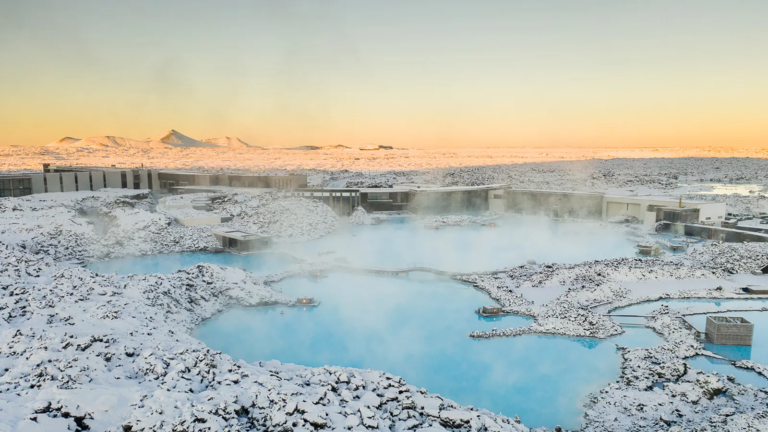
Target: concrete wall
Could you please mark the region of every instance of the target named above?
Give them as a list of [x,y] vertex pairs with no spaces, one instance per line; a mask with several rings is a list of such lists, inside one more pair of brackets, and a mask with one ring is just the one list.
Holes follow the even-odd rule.
[[57,192],[61,192],[61,177],[59,173],[45,173],[45,179],[47,184],[46,191],[50,193]]
[[[607,201],[605,207],[605,219],[610,219],[617,216],[630,216],[635,217],[639,220],[644,220],[645,216],[644,206],[639,203],[615,201]],[[655,219],[655,212],[653,212],[653,216]]]
[[105,171],[106,183],[106,188],[122,188],[122,178],[121,176],[122,172],[117,170],[111,170]]
[[506,212],[506,201],[505,190],[500,189],[498,190],[493,190],[489,191],[488,195],[489,199],[489,211],[495,212],[500,214]]
[[145,189],[149,189],[149,185],[148,174],[146,170],[139,170],[138,175],[139,173],[139,188],[143,190]]
[[136,189],[136,187],[134,175],[133,170],[123,170],[122,173],[124,173],[126,178],[126,189]]
[[92,190],[97,190],[101,189],[105,187],[105,177],[103,171],[93,171],[90,173],[92,182]]
[[724,220],[726,213],[726,203],[715,203],[699,204],[695,205],[700,209],[700,221],[722,222]]
[[682,235],[727,242],[742,242],[746,241],[755,242],[768,242],[768,235],[764,234],[748,232],[734,229],[730,229],[700,225],[688,224],[676,224],[672,223],[666,231],[678,235]]
[[215,215],[213,216],[190,217],[186,218],[176,218],[176,221],[180,224],[184,226],[214,225],[220,224],[222,221],[220,216]]
[[46,193],[45,185],[44,174],[30,174],[31,182],[32,194],[42,193]]
[[448,214],[478,212],[488,211],[489,207],[488,190],[484,189],[476,190],[463,190],[459,191],[451,190],[413,190],[409,191],[409,204],[407,210],[419,214]]
[[76,172],[75,175],[76,175],[77,191],[90,191],[91,187],[90,172]]
[[150,174],[152,182],[152,187],[151,189],[155,191],[160,190],[160,183],[159,176],[157,171],[153,170]]
[[600,219],[602,214],[603,195],[596,193],[586,193],[553,191],[509,189],[506,193],[506,208],[508,212],[527,214],[541,214],[556,217],[568,217],[584,219]]
[[73,192],[77,190],[75,179],[75,172],[61,172],[62,184],[62,192]]
[[[656,222],[655,209],[658,207],[676,207],[679,203],[669,199],[663,200],[646,197],[605,196],[603,200],[603,219],[607,219],[619,215],[625,215],[637,217],[645,224],[652,224]],[[724,220],[726,203],[708,203],[683,201],[683,206],[696,208],[700,209],[700,222],[708,220],[714,222],[718,222]]]

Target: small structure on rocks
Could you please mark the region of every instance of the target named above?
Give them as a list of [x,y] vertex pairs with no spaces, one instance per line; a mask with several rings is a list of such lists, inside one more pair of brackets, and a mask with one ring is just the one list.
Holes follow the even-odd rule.
[[743,293],[753,295],[768,295],[768,289],[756,289],[749,287],[742,287],[741,289]]
[[211,231],[222,248],[241,254],[254,253],[265,249],[271,242],[270,238],[256,234],[248,233],[240,230],[224,228]]
[[640,244],[636,246],[639,255],[646,256],[657,256],[661,254],[659,246],[643,244]]
[[709,343],[724,345],[752,345],[752,341],[754,325],[743,317],[709,316],[706,322],[706,339]]
[[296,305],[299,306],[315,306],[319,305],[319,302],[317,301],[312,297],[298,297],[296,301]]
[[499,316],[503,314],[501,307],[496,305],[492,305],[490,306],[484,306],[478,309],[477,313],[484,317]]

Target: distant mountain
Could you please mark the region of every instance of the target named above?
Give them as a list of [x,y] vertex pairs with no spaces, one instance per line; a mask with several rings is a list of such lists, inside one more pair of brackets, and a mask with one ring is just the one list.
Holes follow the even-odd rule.
[[208,147],[212,148],[221,147],[221,146],[214,144],[193,139],[173,129],[164,134],[153,138],[147,138],[145,141],[152,143],[160,143],[169,145],[173,147],[191,148],[192,147]]
[[350,149],[350,147],[344,145],[338,144],[334,145],[330,145],[321,147],[321,149],[325,150],[340,149]]
[[[83,148],[87,147],[94,148],[116,148],[120,147],[131,148],[146,148],[153,147],[151,143],[143,141],[139,141],[126,138],[110,136],[95,136],[79,140],[74,138],[66,137],[49,144],[46,146],[53,147],[74,147]],[[157,146],[163,146],[160,142]]]
[[264,148],[259,146],[253,146],[247,143],[236,137],[221,137],[219,138],[213,138],[203,139],[202,142],[207,143],[213,144],[221,147],[234,148]]
[[69,137],[65,137],[58,140],[47,145],[47,147],[102,148],[210,148],[235,149],[260,148],[262,147],[252,146],[235,137],[227,137],[206,139],[201,141],[190,137],[172,129],[158,136],[147,138],[143,140],[136,140],[128,138],[109,136],[96,136],[80,139]]
[[48,144],[50,146],[56,145],[67,146],[72,145],[82,140],[79,140],[81,139],[70,137],[64,137],[52,143]]
[[393,146],[375,145],[367,145],[369,146],[360,147],[359,150],[369,151],[380,150],[393,150]]

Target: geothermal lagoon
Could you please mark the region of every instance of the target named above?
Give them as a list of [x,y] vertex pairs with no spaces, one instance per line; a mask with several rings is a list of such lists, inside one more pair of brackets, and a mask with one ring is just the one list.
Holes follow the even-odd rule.
[[92,263],[87,267],[99,273],[138,274],[159,273],[166,274],[201,263],[206,263],[243,268],[254,273],[263,275],[281,272],[301,260],[320,261],[370,268],[399,269],[411,267],[429,267],[439,270],[465,273],[495,270],[522,264],[529,260],[540,262],[573,263],[635,255],[634,243],[628,239],[623,229],[594,222],[564,222],[521,216],[510,216],[493,220],[493,226],[478,225],[429,228],[415,221],[407,221],[371,226],[345,225],[330,235],[312,241],[293,243],[274,243],[267,252],[244,256],[229,254],[201,253],[168,254],[120,259]]
[[[314,307],[275,306],[253,308],[235,307],[217,315],[197,327],[193,335],[214,349],[246,362],[273,360],[313,367],[328,365],[380,370],[403,377],[410,384],[452,400],[510,416],[518,414],[527,426],[579,428],[588,396],[616,380],[620,372],[620,356],[615,346],[648,347],[662,343],[662,339],[648,328],[626,326],[624,334],[607,340],[529,335],[519,337],[476,340],[468,336],[473,331],[528,326],[533,320],[520,316],[484,318],[474,312],[478,307],[494,303],[486,294],[463,283],[424,272],[411,272],[401,276],[378,276],[337,271],[322,271],[311,277],[293,277],[273,285],[290,297],[314,297],[320,304]],[[456,272],[480,272],[522,264],[527,261],[571,263],[634,255],[633,244],[622,230],[594,223],[507,217],[488,225],[430,228],[411,221],[373,226],[346,225],[328,236],[310,242],[274,244],[268,251],[247,256],[224,253],[183,253],[119,259],[89,264],[89,268],[99,273],[170,273],[201,263],[242,268],[261,276],[282,272],[303,261],[326,261],[346,266],[373,269],[397,269],[423,267]],[[726,362],[697,356],[687,360],[692,367],[730,374],[745,384],[768,388],[768,381],[753,372],[738,369]],[[614,312],[645,314],[664,304],[677,308],[698,305],[755,306],[755,301],[667,300],[633,305]],[[739,351],[741,357],[766,362],[764,348],[759,342],[751,352]]]
[[510,216],[492,220],[493,225],[450,226],[435,228],[428,228],[416,222],[390,223],[374,226],[347,226],[325,237],[307,242],[275,245],[275,250],[286,252],[301,258],[315,260],[319,257],[365,267],[401,268],[412,267],[428,267],[444,271],[467,272],[489,271],[522,264],[529,260],[544,262],[571,263],[633,255],[635,244],[627,239],[625,231],[593,222],[564,222],[532,217]]
[[656,334],[646,329],[629,329],[624,335],[606,340],[543,336],[475,340],[468,337],[470,331],[525,326],[532,321],[524,317],[482,318],[473,311],[492,302],[484,293],[458,282],[417,272],[410,276],[382,277],[331,272],[320,278],[291,278],[275,285],[289,296],[312,296],[321,303],[316,307],[288,307],[234,308],[216,316],[199,326],[193,334],[211,347],[248,362],[272,359],[309,366],[339,365],[380,370],[401,376],[411,384],[455,401],[511,416],[519,414],[526,425],[578,428],[587,396],[615,380],[619,374],[620,359],[615,346],[651,346],[662,342]]
[[[482,318],[474,312],[480,306],[494,303],[486,294],[459,282],[419,272],[395,278],[324,271],[319,278],[292,278],[274,285],[291,297],[311,296],[322,303],[316,307],[287,307],[233,308],[212,318],[198,327],[194,335],[212,348],[248,362],[272,360],[315,367],[333,365],[381,370],[404,377],[409,383],[458,402],[513,416],[519,414],[526,425],[579,427],[586,397],[617,378],[621,362],[615,346],[653,346],[662,340],[647,329],[628,329],[624,335],[607,340],[544,336],[475,340],[468,337],[472,331],[525,326],[532,322],[531,318],[516,316]],[[439,270],[461,272],[485,271],[522,264],[531,259],[541,262],[575,262],[634,255],[634,249],[623,230],[589,222],[563,222],[527,217],[507,217],[494,220],[494,226],[478,225],[429,228],[411,220],[372,226],[348,225],[323,238],[308,242],[275,244],[267,252],[250,255],[223,253],[164,254],[91,263],[88,268],[101,273],[170,273],[201,263],[238,267],[262,275],[278,273],[303,260],[324,260],[347,265],[372,268],[430,267]]]

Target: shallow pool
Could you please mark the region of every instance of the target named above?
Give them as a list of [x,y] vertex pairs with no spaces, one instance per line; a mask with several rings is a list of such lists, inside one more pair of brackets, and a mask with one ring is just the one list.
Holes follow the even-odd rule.
[[700,306],[704,306],[722,309],[732,309],[762,307],[768,307],[768,299],[667,299],[643,303],[613,310],[611,314],[628,314],[645,315],[659,308],[662,304],[668,306],[673,309],[679,309]]
[[699,183],[701,184],[682,185],[676,189],[675,193],[709,194],[738,195],[756,195],[764,192],[765,187],[761,185],[755,184],[723,183]]
[[[731,360],[750,360],[763,364],[768,364],[768,311],[736,311],[732,312],[717,312],[705,314],[689,315],[685,317],[693,326],[702,331],[706,329],[706,316],[722,315],[743,317],[754,324],[753,346],[720,345],[708,343],[704,343],[705,348],[714,353]],[[764,307],[768,307],[768,299],[723,299],[719,300],[711,299],[668,299],[639,304],[614,310],[610,313],[619,314],[647,314],[664,304],[674,309],[686,308],[696,306],[706,306],[721,309],[734,309]],[[689,361],[692,366],[709,371],[715,371],[744,377],[752,380],[753,385],[761,385],[765,387],[762,377],[754,378],[754,373],[730,366],[730,361],[721,361],[705,357],[701,357],[694,361]],[[616,321],[639,323],[643,322],[644,318],[616,317]]]
[[86,267],[95,272],[105,274],[109,273],[126,274],[167,274],[202,263],[209,263],[218,265],[242,268],[254,273],[263,275],[280,272],[295,264],[296,260],[282,254],[266,253],[247,255],[239,255],[227,253],[200,253],[163,254],[147,256],[123,258],[91,263]]
[[412,222],[371,226],[346,226],[331,235],[309,242],[275,245],[274,250],[285,251],[305,259],[315,260],[319,258],[370,267],[399,268],[418,266],[430,267],[442,270],[462,272],[485,271],[523,264],[528,260],[540,262],[574,263],[592,260],[635,255],[634,245],[621,230],[594,222],[571,222],[524,216],[507,216],[494,220],[495,226],[442,227],[437,229],[426,228],[419,222]]
[[316,307],[292,307],[235,308],[218,315],[197,328],[194,335],[213,348],[249,362],[273,359],[310,366],[336,365],[383,370],[403,377],[410,383],[466,405],[472,405],[510,416],[519,414],[526,425],[535,426],[578,428],[587,395],[614,381],[619,376],[620,358],[614,346],[653,346],[662,340],[648,329],[629,329],[626,335],[607,340],[533,336],[474,341],[467,336],[471,331],[524,326],[531,322],[527,317],[509,316],[494,320],[481,318],[473,312],[478,306],[493,303],[484,293],[454,281],[423,274],[397,277],[385,277],[332,273],[320,279],[294,278],[276,285],[290,296],[313,296],[322,303]]
[[754,324],[754,329],[752,346],[736,346],[705,344],[707,349],[721,356],[734,360],[752,360],[759,363],[768,365],[768,312],[729,312],[725,313],[721,313],[701,315],[694,315],[687,317],[688,321],[698,328],[704,329],[706,325],[706,317],[713,315],[737,316],[746,318],[749,321]]
[[736,367],[732,365],[730,361],[716,359],[709,357],[701,356],[697,356],[685,360],[689,365],[696,369],[711,373],[717,373],[734,376],[737,382],[744,385],[750,385],[762,388],[768,388],[768,380],[761,375],[753,371]]

